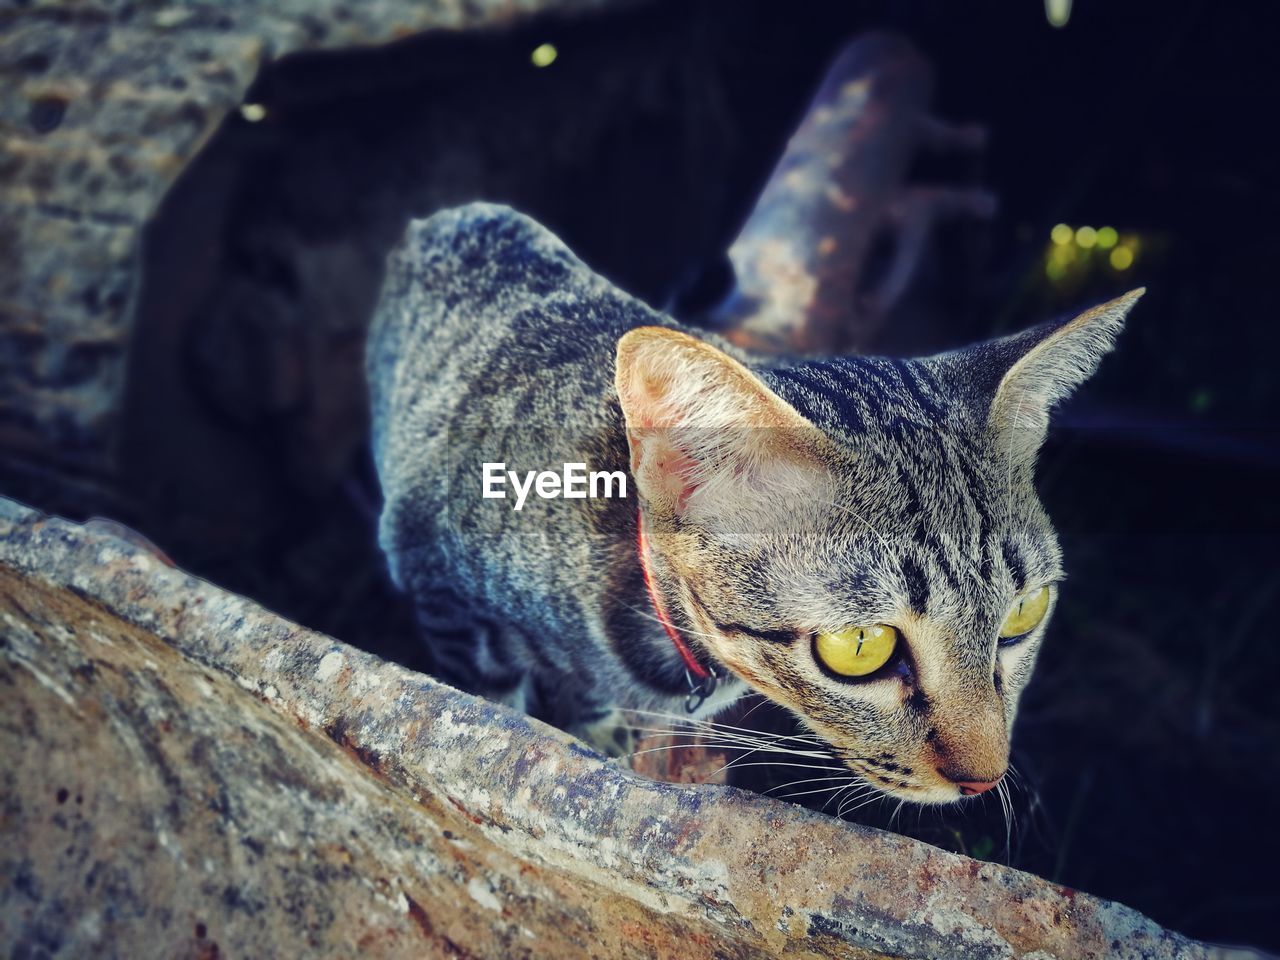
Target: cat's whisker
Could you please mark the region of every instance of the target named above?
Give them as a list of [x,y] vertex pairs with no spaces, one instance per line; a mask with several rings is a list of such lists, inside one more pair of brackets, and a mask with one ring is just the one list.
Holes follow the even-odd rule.
[[695,727],[655,727],[639,726],[632,728],[641,733],[658,736],[668,736],[695,740],[698,745],[724,747],[832,761],[833,765],[839,762],[825,745],[807,741],[791,742],[792,738],[765,736],[715,729],[699,730]]
[[[701,637],[705,639],[718,640],[723,639],[716,634],[694,629],[686,624],[681,624],[680,633],[692,636]],[[662,620],[651,612],[630,604],[624,604],[625,607],[640,616],[666,628]]]
[[[794,756],[804,759],[827,760],[831,758],[824,754],[772,748],[768,746],[757,746],[735,742],[702,741],[697,743],[680,742],[649,747],[626,754],[630,757],[656,752],[686,749],[692,746],[698,746],[711,749],[740,750],[747,754],[772,753],[784,756]],[[833,765],[830,769],[839,769]]]
[[860,797],[866,796],[866,793],[852,793],[843,799],[837,807],[835,815],[838,818],[843,818],[851,803]]
[[670,744],[654,747],[631,752],[623,755],[623,759],[630,759],[653,753],[683,749],[687,748],[688,744]]
[[782,799],[814,793],[837,791],[844,789],[857,781],[856,777],[850,775],[846,772],[842,774],[838,771],[832,771],[831,775],[793,780],[772,787],[764,791],[764,795],[773,795],[776,791],[800,787],[812,783],[821,783],[825,786],[810,789],[799,793],[795,792],[779,795]]
[[728,730],[744,732],[760,736],[775,737],[783,739],[805,740],[816,743],[826,743],[818,738],[810,735],[794,734],[777,734],[745,727],[731,725],[709,720],[693,718],[668,712],[637,709],[631,709],[627,711],[633,714],[671,720],[692,726],[705,727],[720,730]]
[[763,792],[763,796],[768,796],[779,790],[790,790],[790,788],[803,786],[807,783],[834,783],[839,780],[841,787],[852,780],[849,771],[839,771],[833,768],[825,777],[806,777],[801,780],[789,780],[785,783],[778,783]]
[[848,784],[845,784],[840,790],[835,792],[823,803],[822,809],[824,813],[831,803],[838,800],[843,792],[849,789],[853,786],[853,781]]
[[1006,863],[1012,864],[1012,859],[1014,859],[1014,837],[1018,836],[1018,809],[1014,804],[1014,798],[1011,794],[1009,797],[1009,837],[1007,837],[1007,844],[1009,844],[1009,855],[1006,859]]
[[1016,788],[1024,793],[1034,803],[1039,803],[1039,793],[1022,772],[1011,761],[1008,770],[1008,776],[1011,789]]
[[678,725],[666,727],[649,726],[641,724],[632,725],[632,729],[653,733],[662,733],[674,735],[714,737],[724,739],[731,739],[756,743],[786,743],[790,738],[773,737],[767,734],[758,734],[747,732],[738,732],[733,730],[703,727],[692,724]]
[[626,712],[640,716],[671,720],[679,727],[724,732],[740,733],[756,737],[780,741],[797,741],[814,744],[826,744],[819,738],[805,735],[781,734],[713,722],[670,713],[632,709]]
[[[862,794],[853,796],[843,804],[837,813],[837,817],[843,817],[852,814],[876,801],[884,801],[888,799],[888,795],[876,789],[873,794],[869,796]],[[859,801],[850,806],[848,805],[854,801]]]
[[1016,817],[1013,807],[1012,800],[1008,792],[1008,786],[1002,781],[997,787],[997,792],[1002,806],[1002,810],[1005,819],[1006,833],[1005,853],[1006,857],[1006,863],[1010,863],[1012,859],[1012,839]]
[[[723,750],[740,751],[745,754],[773,754],[779,756],[788,756],[802,759],[825,760],[826,756],[810,753],[770,749],[766,747],[758,747],[746,744],[727,742],[723,743],[707,742],[692,743],[682,742],[645,748],[630,755],[633,756],[644,753],[685,749],[695,746],[713,750],[719,749]],[[830,769],[840,769],[833,765]]]
[[740,719],[743,723],[753,713],[761,707],[771,702],[768,698],[755,694],[750,694],[743,698],[746,699],[754,695],[758,701],[744,713]]
[[812,764],[768,761],[755,761],[748,763],[731,761],[715,772],[718,773],[722,770],[737,769],[762,766],[779,767],[790,767],[813,770],[826,770],[830,768]]
[[1028,817],[1028,831],[1033,835],[1043,831],[1052,832],[1053,828],[1049,822],[1044,810],[1043,800],[1034,783],[1020,770],[1011,763],[1008,771],[1011,775],[1010,784],[1010,798],[1012,803],[1012,789],[1017,788],[1026,799],[1025,807]]
[[893,812],[890,816],[889,821],[889,829],[892,831],[894,823],[906,801],[905,799],[900,799],[895,807]]
[[750,739],[725,736],[703,735],[693,736],[687,731],[652,728],[631,728],[647,737],[675,737],[679,742],[646,749],[678,749],[696,746],[708,748],[718,748],[789,755],[812,759],[831,759],[828,753],[791,748],[768,741],[755,741]]
[[[763,791],[763,795],[768,795],[778,790],[801,785],[818,781],[828,781],[834,778],[831,776],[816,777],[798,780],[793,780],[767,789]],[[833,774],[841,773],[841,771],[833,769]],[[851,778],[846,773],[843,778],[847,780]]]
[[778,795],[778,799],[789,799],[841,790],[847,786],[846,782],[823,787],[818,787],[800,791],[794,791],[787,793]]
[[638,726],[631,728],[638,732],[654,736],[666,736],[696,739],[696,746],[717,746],[783,754],[819,759],[835,760],[829,751],[789,746],[784,741],[763,739],[721,732],[702,733],[687,730]]
[[834,815],[841,819],[849,817],[855,814],[863,808],[884,800],[885,796],[879,793],[851,792],[842,802]]
[[831,769],[829,765],[805,764],[783,761],[757,761],[749,763],[743,762],[748,758],[760,752],[759,750],[748,750],[742,757],[732,759],[714,772],[712,777],[723,771],[744,767],[757,766],[788,766],[814,770],[827,770]]
[[[691,744],[681,743],[677,743],[651,747],[628,753],[622,756],[628,759],[648,754],[666,751],[674,751],[688,748]],[[714,747],[716,745],[709,745]]]
[[847,803],[867,795],[873,789],[870,784],[855,778],[840,791],[835,793],[823,806],[824,813],[831,803],[835,802],[837,806],[837,817],[841,816],[839,812]]

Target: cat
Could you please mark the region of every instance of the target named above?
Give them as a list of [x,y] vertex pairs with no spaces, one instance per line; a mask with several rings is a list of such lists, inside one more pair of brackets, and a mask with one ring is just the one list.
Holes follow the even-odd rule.
[[[921,803],[946,803],[993,788],[1007,770],[1010,732],[1064,575],[1059,544],[1033,486],[1034,465],[1052,407],[1093,373],[1142,289],[1068,320],[916,361],[863,357],[756,361],[712,334],[685,327],[612,287],[538,224],[504,207],[476,203],[414,222],[390,259],[367,354],[375,459],[384,497],[378,537],[396,584],[412,597],[442,680],[527,711],[615,754],[626,747],[620,711],[650,709],[709,717],[752,690],[789,709],[858,777],[887,794]],[[482,494],[484,465],[497,462],[516,470],[557,470],[568,461],[627,473],[627,497],[529,498],[522,509]]]

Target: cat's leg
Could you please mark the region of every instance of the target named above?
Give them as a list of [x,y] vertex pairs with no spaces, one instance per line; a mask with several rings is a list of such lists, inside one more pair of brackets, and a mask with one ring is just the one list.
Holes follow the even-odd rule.
[[570,732],[605,755],[618,758],[627,757],[634,753],[639,735],[621,708],[614,706],[595,713],[583,722],[576,724]]
[[417,590],[417,613],[433,657],[433,674],[445,683],[509,706],[570,732],[607,756],[620,757],[633,753],[637,734],[620,709],[563,662],[555,660],[551,649],[541,649],[535,658],[530,648],[532,641],[517,629],[474,612],[446,586]]
[[526,710],[528,671],[514,638],[499,623],[473,613],[448,590],[422,591],[418,598],[417,616],[433,661],[433,674],[447,684],[521,710]]
[[637,735],[624,711],[603,691],[574,672],[550,669],[546,665],[536,672],[530,685],[527,711],[532,715],[573,735],[607,756],[622,757],[634,752]]
[[516,685],[504,691],[486,694],[487,698],[503,704],[519,712],[529,714],[533,698],[532,684],[533,679],[531,674],[524,674]]

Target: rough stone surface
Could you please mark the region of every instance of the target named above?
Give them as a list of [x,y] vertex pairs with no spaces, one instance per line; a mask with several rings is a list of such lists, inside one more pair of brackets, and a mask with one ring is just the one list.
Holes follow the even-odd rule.
[[483,957],[1017,957],[1198,958],[1212,952],[1125,908],[1032,877],[726,787],[653,783],[594,754],[562,733],[281,620],[253,604],[171,568],[142,546],[0,501],[0,741],[6,760],[0,779],[0,949],[12,956],[289,956],[303,953]]
[[0,448],[42,460],[54,451],[64,465],[90,474],[102,472],[113,435],[139,231],[179,172],[231,109],[264,63],[295,51],[381,43],[425,30],[495,26],[540,11],[574,12],[619,5],[626,0],[384,0],[353,2],[290,0],[266,5],[243,0],[136,3],[120,0],[45,0],[0,7]]

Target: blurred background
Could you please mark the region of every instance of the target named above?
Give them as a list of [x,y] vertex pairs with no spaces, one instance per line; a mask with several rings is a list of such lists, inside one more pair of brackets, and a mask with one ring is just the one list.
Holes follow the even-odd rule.
[[[690,320],[711,323],[735,279],[727,254],[833,58],[852,38],[889,30],[913,47],[933,116],[966,126],[962,148],[913,150],[902,181],[991,193],[995,211],[935,218],[914,242],[910,274],[858,346],[895,355],[930,353],[1022,327],[1146,285],[1118,350],[1059,416],[1041,462],[1041,493],[1062,534],[1070,578],[1018,725],[1014,759],[1021,776],[1011,832],[993,799],[951,810],[866,807],[856,817],[1122,901],[1191,936],[1280,949],[1280,835],[1272,813],[1280,791],[1280,538],[1276,270],[1280,257],[1280,159],[1271,130],[1280,87],[1272,49],[1280,16],[1272,4],[1087,0],[1010,3],[688,0],[607,4],[582,15],[529,17],[495,30],[422,33],[377,46],[267,58],[240,106],[220,121],[149,221],[129,287],[58,291],[87,312],[121,309],[128,335],[106,347],[76,342],[74,330],[38,329],[10,305],[0,320],[0,493],[71,518],[107,517],[137,530],[179,565],[307,625],[421,670],[431,666],[406,604],[390,586],[373,536],[379,497],[368,454],[361,350],[385,255],[410,217],[478,198],[509,203],[555,230],[583,260],[632,294]],[[56,404],[118,358],[125,377],[77,400],[110,408],[109,432]],[[24,124],[37,134],[57,128],[74,104],[55,95],[24,105]],[[24,254],[0,227],[0,285],[11,298]],[[902,240],[872,238],[865,272],[900,261]],[[4,62],[5,74],[38,75],[49,66],[27,53]],[[27,176],[17,155],[0,164],[0,181]]]

